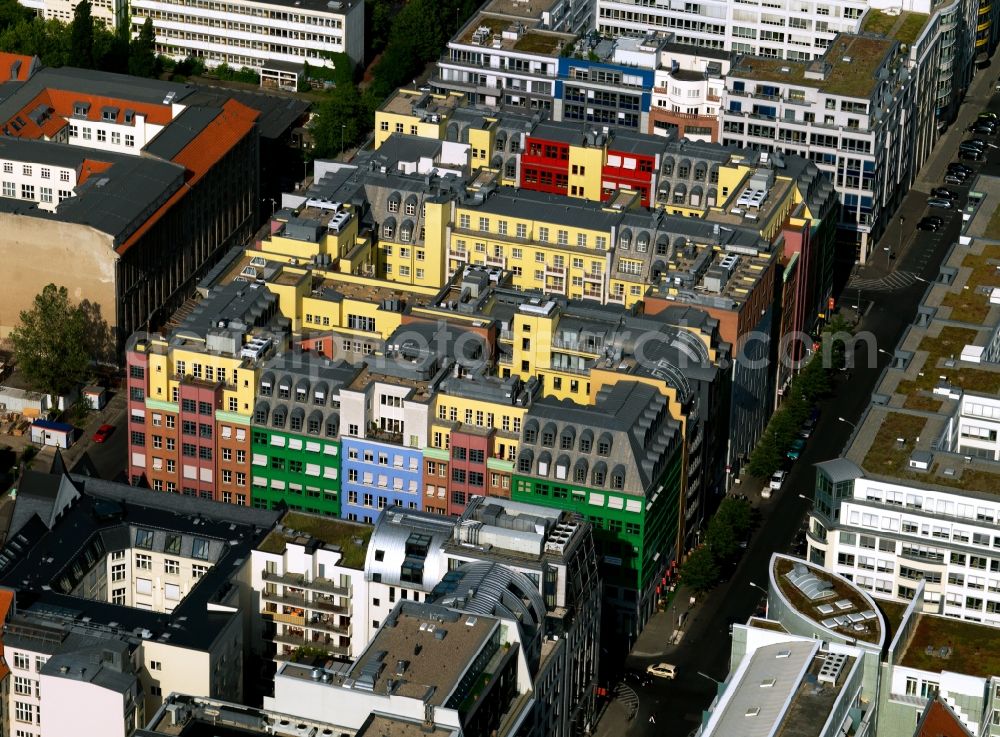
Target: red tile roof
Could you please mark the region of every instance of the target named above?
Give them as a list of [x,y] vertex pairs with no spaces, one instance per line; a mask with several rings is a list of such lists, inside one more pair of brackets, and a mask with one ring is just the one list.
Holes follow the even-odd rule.
[[[26,81],[29,77],[35,62],[35,57],[28,55],[22,55],[5,52],[0,52],[0,82],[15,81]],[[14,74],[14,67],[17,62],[21,63]]]
[[221,113],[204,128],[195,138],[173,157],[172,161],[186,167],[185,184],[176,192],[115,250],[122,255],[136,242],[237,144],[252,130],[260,113],[230,98],[223,106]]
[[[73,118],[94,121],[102,120],[104,107],[118,108],[118,122],[124,122],[124,113],[127,109],[145,117],[148,123],[165,126],[174,118],[171,104],[153,104],[51,88],[46,88],[7,121],[0,121],[11,137],[36,139],[45,138],[50,139],[67,124],[66,119]],[[47,118],[39,125],[30,115],[41,106],[48,110]],[[85,116],[74,115],[74,105],[79,102],[90,104]]]
[[918,726],[914,737],[974,737],[970,731],[962,724],[955,713],[939,699],[935,698],[930,704]]
[[82,185],[90,176],[104,172],[111,167],[111,163],[107,162],[90,159],[85,159],[82,164],[78,173],[77,186]]
[[[14,592],[10,590],[0,590],[0,633],[2,633],[4,624],[13,604],[14,598]],[[10,674],[10,669],[5,658],[2,640],[0,640],[0,682]]]

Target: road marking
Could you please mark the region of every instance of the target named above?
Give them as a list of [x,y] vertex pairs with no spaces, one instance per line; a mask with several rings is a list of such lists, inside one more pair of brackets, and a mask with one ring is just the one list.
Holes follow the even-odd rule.
[[907,287],[916,281],[914,272],[906,271],[895,271],[883,277],[867,278],[852,277],[845,289],[868,291],[893,291]]

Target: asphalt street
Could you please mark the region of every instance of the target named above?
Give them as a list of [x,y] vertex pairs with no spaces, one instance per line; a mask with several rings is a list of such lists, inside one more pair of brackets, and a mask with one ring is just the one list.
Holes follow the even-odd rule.
[[[640,700],[635,718],[615,731],[644,737],[667,734],[685,737],[696,729],[730,668],[730,621],[747,621],[760,601],[767,584],[768,562],[773,552],[788,550],[809,509],[814,483],[813,464],[839,455],[869,401],[872,390],[890,356],[878,352],[876,365],[856,365],[850,374],[836,378],[832,396],[821,404],[821,416],[801,458],[792,466],[782,491],[770,500],[758,502],[763,519],[735,573],[697,606],[681,643],[674,647],[665,642],[662,654],[631,655],[627,664],[636,669],[664,659],[679,667],[677,681],[657,680],[647,687],[634,686]],[[921,280],[935,280],[944,253],[958,237],[962,215],[948,210],[927,211],[926,202],[930,186],[941,186],[947,161],[955,160],[959,142],[971,136],[963,130],[984,108],[1000,112],[1000,100],[992,97],[996,71],[988,68],[977,74],[964,107],[902,203],[892,225],[883,236],[870,265],[857,272],[841,295],[841,309],[861,305],[861,329],[873,333],[878,347],[891,354],[913,316],[928,285]],[[916,222],[927,213],[945,217],[946,227],[935,233],[915,230]],[[973,168],[993,170],[1000,166],[1000,152],[992,149],[987,164],[971,164]],[[969,187],[948,187],[959,193],[959,207],[964,206]],[[887,247],[897,256],[889,261]],[[902,232],[897,215],[903,215]]]

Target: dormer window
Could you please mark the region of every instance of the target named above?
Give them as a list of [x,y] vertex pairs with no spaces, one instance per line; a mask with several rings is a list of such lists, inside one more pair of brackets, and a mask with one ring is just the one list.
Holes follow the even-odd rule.
[[124,116],[124,122],[127,124],[131,124],[134,122],[135,114],[134,110],[126,110]]
[[85,117],[88,115],[90,104],[85,102],[75,102],[73,108],[73,112],[74,116]]
[[108,107],[102,108],[102,120],[108,122],[117,122],[119,110],[118,108]]

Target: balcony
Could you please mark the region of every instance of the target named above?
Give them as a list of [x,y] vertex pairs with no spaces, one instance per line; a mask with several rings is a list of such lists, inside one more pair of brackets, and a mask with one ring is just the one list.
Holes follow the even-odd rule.
[[569,339],[556,337],[551,340],[551,346],[555,348],[590,354],[595,354],[603,351],[603,341],[596,340],[586,344],[578,338],[574,339]]
[[350,615],[351,613],[350,607],[336,604],[334,601],[317,597],[305,606],[309,609],[339,614]]
[[505,257],[503,256],[487,255],[485,260],[486,264],[492,266],[505,267],[506,261]]
[[585,271],[583,275],[584,282],[585,281],[603,282],[604,276],[602,272],[587,272]]
[[341,586],[336,582],[330,579],[318,577],[307,584],[308,588],[313,590],[344,597],[350,596],[350,587]]
[[[287,634],[275,634],[273,642],[298,648],[319,648],[337,656],[350,657],[350,652],[349,648],[336,645],[332,637],[315,634],[311,637]],[[284,662],[297,662],[294,653],[280,653],[276,654],[275,659]]]
[[448,254],[449,258],[465,261],[467,262],[469,256],[468,251],[463,250],[461,251],[453,249],[449,249]]
[[499,336],[499,340],[512,341],[514,337],[513,331],[508,329],[501,329]]
[[[318,577],[309,582],[303,574],[288,573],[282,574],[264,571],[262,575],[263,581],[271,581],[304,589],[312,590],[345,597],[350,595],[350,588],[341,586],[332,580]],[[270,598],[266,593],[264,597],[274,601],[282,601],[278,598]]]
[[306,602],[305,594],[298,594],[288,593],[280,594],[276,592],[268,592],[266,589],[262,594],[262,599],[265,601],[296,606],[304,606]]
[[270,614],[273,619],[273,621],[298,626],[303,626],[304,622],[304,614],[300,609],[298,614],[287,614],[279,612],[265,612],[265,614]]
[[622,304],[624,304],[625,300],[625,294],[612,294],[607,297],[608,302]]
[[557,276],[565,276],[566,270],[565,266],[557,266],[553,265],[545,264],[544,269],[546,275]]
[[290,585],[301,588],[305,586],[306,580],[304,574],[292,573],[280,573],[265,571],[261,574],[264,581],[270,581],[287,585]]
[[320,615],[311,616],[304,627],[311,629],[317,629],[347,636],[350,636],[350,625],[339,625],[334,618]]

